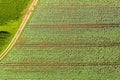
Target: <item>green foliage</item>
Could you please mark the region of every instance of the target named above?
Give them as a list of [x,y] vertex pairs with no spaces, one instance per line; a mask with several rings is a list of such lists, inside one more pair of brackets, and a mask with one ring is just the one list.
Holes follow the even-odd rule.
[[1,48],[7,43],[7,41],[11,34],[9,32],[5,31],[0,31],[0,50],[1,52]]
[[15,0],[17,1],[13,0],[0,0],[0,32],[1,30],[0,37],[0,53],[2,52],[5,47],[6,46],[7,46],[12,38],[16,32],[21,22],[22,17],[21,19],[21,17],[24,15],[24,11],[30,1],[31,0]]
[[6,24],[10,21],[13,20],[17,20],[21,17],[23,9],[25,8],[30,0],[15,0],[17,1],[13,0],[1,0],[0,7],[0,25],[2,25]]
[[[91,45],[92,44],[100,44],[119,43],[120,42],[120,37],[119,31],[120,33],[119,25],[118,27],[110,25],[112,24],[110,23],[119,23],[119,20],[120,8],[98,7],[93,6],[89,8],[81,5],[86,5],[90,4],[95,5],[109,5],[118,4],[119,0],[41,0],[41,2],[32,17],[29,24],[28,25],[25,29],[17,43],[11,51],[1,62],[0,78],[4,80],[9,79],[11,80],[16,79],[24,80],[28,79],[33,80],[119,80],[120,78],[119,73],[120,75],[120,69],[119,65],[116,64],[120,62],[120,48],[119,44],[116,46],[117,45],[107,46],[107,47],[103,45],[102,47],[96,46],[86,46],[88,47],[71,45],[67,46],[62,45],[57,47],[55,46],[43,45],[46,44],[53,43],[53,45],[56,44],[78,44],[82,45],[87,44]],[[76,25],[79,24],[108,24],[111,26],[104,28],[77,28]],[[90,63],[94,63],[95,64],[99,63],[103,63],[107,65],[91,65]],[[79,65],[79,63],[86,64],[84,63],[89,63],[88,65],[84,66],[85,65]],[[74,26],[69,26],[65,24],[74,24]],[[111,63],[114,65],[110,65],[106,63]],[[73,67],[71,64],[68,63],[73,63]],[[76,64],[78,65],[74,65],[74,63]],[[102,14],[101,16],[99,15]]]

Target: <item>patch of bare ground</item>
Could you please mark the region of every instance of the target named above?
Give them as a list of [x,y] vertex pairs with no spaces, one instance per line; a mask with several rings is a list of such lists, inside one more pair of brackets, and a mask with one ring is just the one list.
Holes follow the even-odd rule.
[[64,66],[62,67],[67,66],[114,66],[119,65],[120,67],[120,63],[118,62],[112,63],[114,62],[35,62],[37,63],[33,62],[11,62],[7,63],[0,63],[0,66]]
[[22,67],[16,68],[12,69],[14,68],[8,69],[7,70],[7,71],[16,72],[49,72],[62,71],[73,71],[74,70],[74,66],[67,66],[61,67],[63,66],[38,66],[40,67],[36,66],[38,67],[36,68],[32,66],[26,67],[24,67],[20,66]]
[[116,27],[120,27],[120,24],[56,24],[54,25],[27,25],[30,26],[26,28],[105,28]]
[[[16,44],[24,44],[27,40],[29,38],[25,37],[21,37],[17,40]],[[21,48],[23,47],[16,47],[20,49]]]
[[[11,66],[16,67],[20,67],[18,68],[7,69],[7,71],[18,72],[53,72],[57,70],[58,72],[58,70],[62,72],[63,70],[63,72],[66,71],[79,71],[74,69],[75,67],[76,66],[120,66],[120,63],[114,62],[116,63],[106,62],[84,62],[80,63],[79,61],[79,63],[71,62],[41,62],[37,63],[33,62],[35,63],[28,62],[30,63],[20,62],[18,63],[0,63],[0,66],[6,66],[10,67]],[[36,67],[38,68],[35,68]]]
[[26,37],[21,37],[17,40],[16,44],[20,44],[23,43],[29,39]]
[[95,42],[95,44],[91,43],[83,43],[85,44],[81,43],[68,43],[70,44],[64,43],[38,43],[24,44],[17,44],[16,47],[42,47],[40,48],[47,47],[109,47],[116,46],[120,46],[120,42],[107,42],[105,43],[100,43],[96,44]]
[[84,8],[120,8],[120,6],[115,5],[117,6],[113,5],[77,5],[79,4],[74,5],[70,4],[72,5],[68,5],[58,4],[48,4],[48,5],[44,7],[44,9],[57,8],[57,9],[60,8],[66,8],[71,9],[82,8],[86,7]]

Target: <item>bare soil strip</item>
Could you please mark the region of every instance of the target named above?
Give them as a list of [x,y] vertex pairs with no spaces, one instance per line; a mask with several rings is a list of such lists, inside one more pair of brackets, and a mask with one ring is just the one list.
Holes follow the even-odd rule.
[[109,42],[107,43],[100,43],[96,44],[88,43],[85,44],[81,43],[68,43],[70,44],[62,43],[38,43],[24,44],[17,44],[16,47],[109,47],[116,46],[120,46],[120,42]]
[[120,27],[120,24],[56,24],[54,25],[27,25],[30,26],[26,28],[105,28],[116,27]]
[[114,62],[85,62],[87,63],[84,62],[80,63],[82,62],[77,63],[73,62],[44,62],[34,63],[36,62],[32,63],[24,63],[26,62],[22,63],[24,62],[21,62],[17,63],[0,63],[0,66],[113,66],[120,65],[120,63],[118,62],[112,63]]
[[50,4],[48,5],[42,8],[44,8],[44,9],[57,8],[66,8],[70,9],[83,8],[120,8],[120,6],[116,5],[117,6],[113,5],[64,5],[60,4],[62,5],[58,4],[54,5],[52,4]]

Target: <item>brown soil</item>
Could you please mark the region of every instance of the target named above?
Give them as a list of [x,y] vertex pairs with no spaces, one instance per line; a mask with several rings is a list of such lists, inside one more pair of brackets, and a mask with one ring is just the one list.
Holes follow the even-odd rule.
[[119,24],[56,24],[54,25],[28,25],[30,26],[26,28],[105,28],[116,27],[120,27]]

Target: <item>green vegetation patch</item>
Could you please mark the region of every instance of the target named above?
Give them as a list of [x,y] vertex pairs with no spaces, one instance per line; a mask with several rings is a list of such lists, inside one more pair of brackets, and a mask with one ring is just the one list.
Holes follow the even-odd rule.
[[8,23],[8,22],[12,20],[16,21],[17,20],[22,16],[22,12],[27,5],[30,0],[16,0],[18,1],[12,0],[1,0],[0,5],[0,25],[4,25]]
[[[22,16],[24,15],[26,11],[25,9],[28,5],[30,2],[30,0],[15,0],[17,1],[13,0],[0,0],[0,32],[1,30],[0,37],[0,54],[2,50],[3,51],[5,47],[6,46],[8,45],[10,41],[13,37],[20,25],[22,20]],[[10,33],[12,34],[9,34]]]
[[[11,51],[0,63],[0,78],[3,80],[9,79],[10,80],[14,80],[12,79],[19,80],[17,79],[24,80],[28,80],[26,79],[35,80],[119,80],[120,78],[119,73],[120,75],[120,64],[119,66],[120,60],[120,33],[119,35],[120,30],[119,26],[120,16],[119,17],[120,12],[120,8],[116,7],[120,2],[119,0],[41,0],[41,1],[38,7],[32,17],[29,24],[23,32],[21,36],[14,47]],[[113,5],[115,4],[115,6],[113,7],[108,7]],[[93,5],[98,5],[97,7]],[[103,6],[103,5],[107,5],[108,6]],[[95,28],[90,28],[93,27]]]
[[11,34],[9,32],[5,31],[0,31],[0,52],[2,47],[3,47],[3,44],[4,46],[6,42],[7,44],[7,39],[9,38]]

